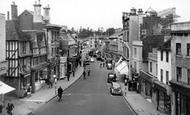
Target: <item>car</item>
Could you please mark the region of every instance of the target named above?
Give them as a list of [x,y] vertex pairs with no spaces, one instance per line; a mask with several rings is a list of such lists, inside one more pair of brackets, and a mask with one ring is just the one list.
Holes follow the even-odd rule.
[[112,64],[111,63],[107,63],[107,69],[110,70],[112,69]]
[[116,82],[116,74],[114,73],[108,73],[107,82],[108,83]]
[[112,82],[111,85],[110,89],[110,93],[113,95],[118,95],[122,96],[123,95],[121,85],[120,84],[116,82]]
[[97,57],[98,62],[99,61],[102,61],[103,63],[104,59],[103,58],[99,56],[100,57]]

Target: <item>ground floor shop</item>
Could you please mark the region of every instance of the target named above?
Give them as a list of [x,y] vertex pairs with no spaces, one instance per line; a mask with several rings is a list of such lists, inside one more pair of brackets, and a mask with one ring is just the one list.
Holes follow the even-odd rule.
[[165,113],[169,115],[171,114],[171,101],[170,88],[169,86],[158,81],[154,81],[154,88],[153,92],[155,95],[156,96],[151,99],[154,100],[155,103],[154,103],[156,106],[158,111]]
[[184,84],[172,81],[169,83],[171,83],[172,91],[172,115],[190,115],[190,89],[189,85]]
[[140,71],[139,80],[138,78],[139,86],[139,92],[142,93],[140,94],[146,98],[151,99],[152,99],[152,95],[153,85],[153,78],[154,80],[153,76],[143,71]]

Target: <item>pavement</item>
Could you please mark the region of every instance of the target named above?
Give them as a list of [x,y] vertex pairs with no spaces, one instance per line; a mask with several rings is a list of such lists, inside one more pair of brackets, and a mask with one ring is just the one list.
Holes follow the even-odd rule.
[[126,101],[130,106],[132,110],[133,110],[136,115],[167,115],[164,113],[162,113],[158,111],[157,110],[155,105],[147,100],[140,94],[134,91],[128,91],[128,86],[125,86],[124,83],[122,83],[120,82],[123,92],[123,96]]
[[[34,111],[57,96],[57,92],[56,92],[58,87],[61,86],[63,90],[66,90],[68,88],[80,78],[84,70],[83,67],[78,67],[76,70],[76,72],[74,78],[71,74],[70,81],[67,81],[67,79],[58,80],[57,84],[55,85],[51,88],[48,87],[50,86],[46,86],[42,88],[38,91],[34,93],[29,97],[27,97],[20,99],[16,98],[8,97],[5,98],[11,98],[7,100],[11,100],[15,107],[13,110],[13,115],[32,115],[33,110]],[[7,114],[4,106],[3,111],[4,112],[0,115],[8,115]]]

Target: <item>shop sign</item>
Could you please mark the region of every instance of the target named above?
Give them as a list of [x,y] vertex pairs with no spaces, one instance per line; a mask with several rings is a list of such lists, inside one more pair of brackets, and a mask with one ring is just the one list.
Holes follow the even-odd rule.
[[67,57],[60,57],[60,63],[64,63],[67,62]]

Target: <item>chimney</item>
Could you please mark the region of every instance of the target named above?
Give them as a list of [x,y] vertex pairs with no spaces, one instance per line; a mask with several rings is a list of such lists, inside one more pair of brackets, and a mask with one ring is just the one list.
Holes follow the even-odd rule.
[[139,9],[138,10],[138,14],[143,14],[143,10],[141,8]]
[[45,23],[50,23],[50,8],[48,4],[47,6],[43,8],[44,10],[44,19]]
[[11,6],[11,12],[12,20],[17,20],[18,13],[17,8],[17,6],[14,1],[13,4]]
[[131,10],[130,14],[132,15],[136,15],[136,9],[135,8],[131,8]]
[[40,0],[39,0],[37,4],[36,0],[34,6],[33,4],[34,8],[34,13],[33,20],[35,23],[42,22],[41,8]]
[[7,13],[7,20],[10,20],[10,16],[9,18],[10,15],[8,10]]

